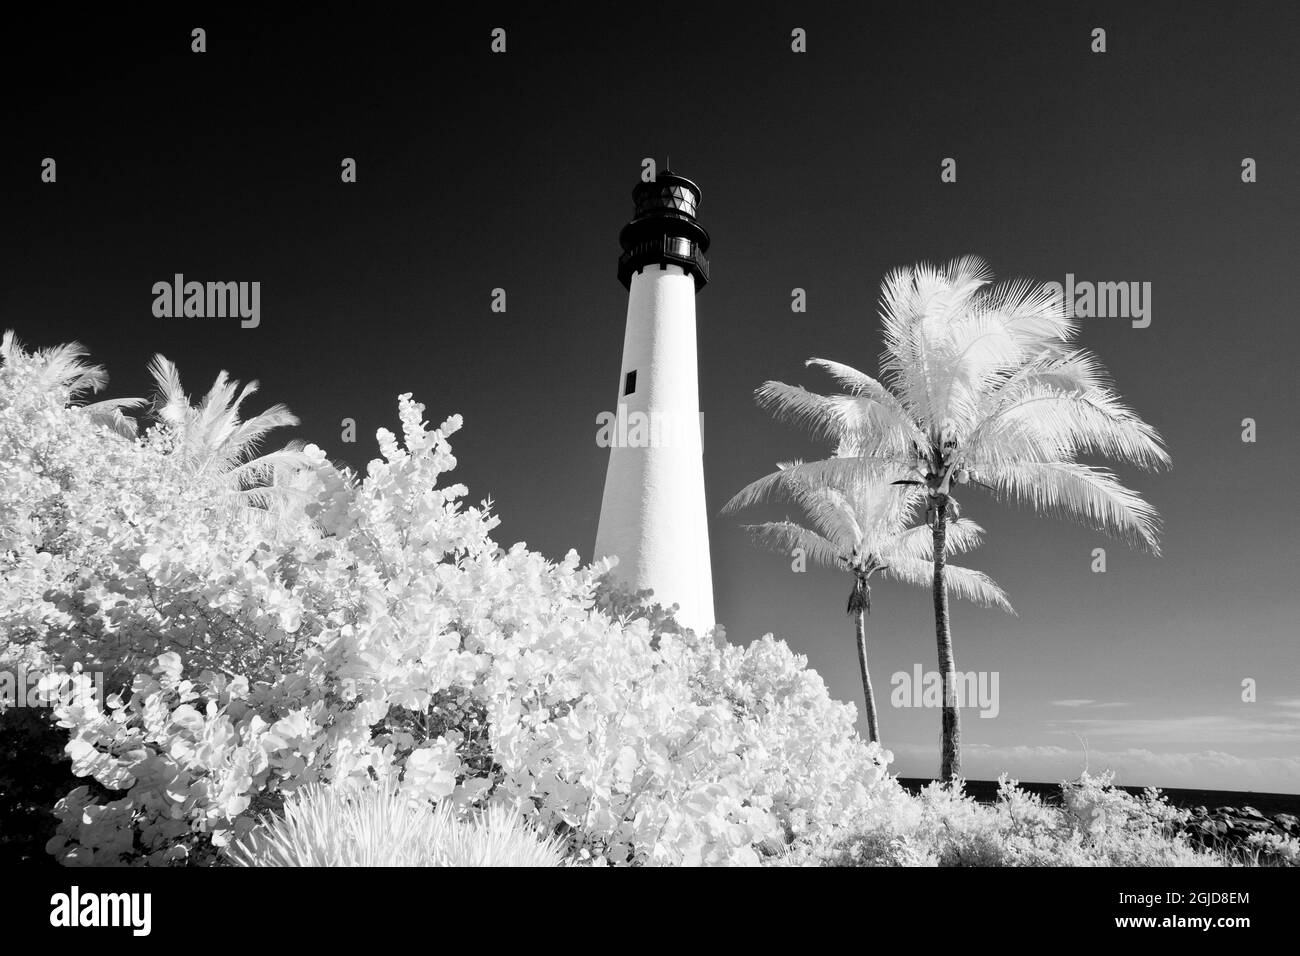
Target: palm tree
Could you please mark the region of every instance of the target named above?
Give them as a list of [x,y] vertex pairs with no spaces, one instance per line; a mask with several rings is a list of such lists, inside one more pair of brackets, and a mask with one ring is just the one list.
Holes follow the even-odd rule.
[[1070,344],[1078,329],[1055,293],[1040,284],[1022,280],[993,285],[984,261],[970,255],[940,267],[924,264],[891,272],[882,283],[881,312],[885,347],[880,363],[883,382],[845,365],[819,358],[808,361],[828,371],[849,393],[825,396],[773,381],[759,389],[759,400],[780,416],[804,422],[842,444],[845,457],[799,466],[811,481],[833,480],[847,471],[863,471],[923,490],[928,500],[926,516],[933,538],[933,590],[939,667],[943,683],[942,779],[960,776],[960,726],[953,681],[955,672],[949,616],[946,536],[957,507],[954,486],[981,487],[1000,499],[1021,501],[1038,512],[1074,518],[1109,535],[1133,542],[1158,555],[1158,514],[1109,470],[1084,464],[1077,459],[1089,453],[1149,469],[1171,463],[1158,433],[1120,400],[1094,356]]
[[[89,393],[101,391],[107,385],[108,375],[102,367],[86,363],[87,350],[79,343],[73,342],[28,354],[12,330],[7,330],[0,341],[0,359],[5,367],[15,368],[22,362],[32,362],[37,369],[36,387],[42,391],[61,390],[65,401],[72,402]],[[134,438],[136,434],[135,421],[123,413],[123,409],[138,407],[145,403],[140,397],[106,400],[82,406],[82,410],[94,421],[127,438]]]
[[[871,577],[877,574],[915,585],[928,586],[933,578],[933,539],[926,526],[911,526],[911,519],[926,496],[917,489],[900,489],[861,471],[844,475],[840,485],[810,480],[800,469],[801,462],[779,464],[777,471],[745,487],[723,507],[726,514],[763,500],[781,497],[798,504],[806,516],[806,525],[788,520],[745,526],[757,544],[787,555],[798,549],[816,563],[849,571],[854,580],[846,611],[855,620],[856,639],[870,740],[880,742],[876,704],[869,671],[866,641],[866,614],[871,611]],[[981,572],[947,565],[948,584],[962,597],[1014,613],[1002,590]],[[962,518],[951,523],[944,545],[949,553],[977,547],[983,529]]]
[[230,379],[224,370],[219,373],[212,387],[197,405],[192,405],[184,392],[176,365],[158,353],[148,367],[158,386],[152,411],[172,440],[171,453],[186,472],[221,489],[221,503],[231,507],[265,509],[272,518],[283,510],[295,493],[292,485],[283,479],[292,470],[310,465],[296,441],[277,451],[255,457],[256,448],[271,430],[297,424],[299,419],[280,403],[242,422],[238,413],[243,402],[259,388],[256,380],[245,385]]

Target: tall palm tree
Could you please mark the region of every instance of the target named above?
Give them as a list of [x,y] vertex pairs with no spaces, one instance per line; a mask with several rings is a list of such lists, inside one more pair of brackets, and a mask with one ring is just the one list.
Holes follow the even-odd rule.
[[186,471],[222,489],[221,503],[233,507],[265,509],[273,518],[294,494],[292,486],[276,477],[310,464],[296,441],[285,448],[258,456],[255,450],[268,433],[277,428],[298,424],[298,420],[285,405],[277,404],[242,422],[239,416],[241,404],[259,388],[256,380],[241,387],[222,370],[199,404],[193,406],[184,392],[176,365],[158,353],[148,367],[158,386],[152,410],[173,441],[171,453]]
[[808,361],[828,371],[849,393],[825,396],[773,381],[759,389],[759,400],[781,416],[808,423],[846,448],[845,457],[799,466],[812,481],[861,470],[923,490],[928,500],[927,519],[933,538],[933,590],[939,667],[943,683],[942,779],[960,776],[960,726],[954,687],[955,668],[948,605],[947,535],[956,506],[955,486],[981,487],[1001,499],[1023,502],[1037,512],[1069,517],[1158,554],[1158,513],[1135,492],[1123,486],[1112,472],[1077,460],[1088,453],[1150,469],[1171,463],[1158,433],[1118,398],[1096,358],[1071,344],[1078,328],[1055,293],[1040,284],[1022,280],[991,285],[992,274],[980,258],[968,256],[941,266],[923,264],[894,271],[883,280],[880,309],[885,347],[880,363],[883,382],[845,365],[819,358]]
[[[763,500],[784,498],[800,506],[806,517],[806,525],[788,520],[745,526],[757,544],[787,555],[798,549],[815,563],[847,570],[854,580],[846,611],[855,621],[857,646],[870,740],[880,742],[876,704],[869,670],[866,640],[866,615],[871,611],[871,579],[874,574],[925,587],[933,581],[933,538],[925,525],[912,526],[912,519],[926,496],[918,490],[897,488],[863,471],[841,475],[841,484],[810,480],[800,469],[801,462],[779,463],[777,471],[745,487],[723,507],[726,514]],[[948,584],[962,597],[1014,613],[1002,590],[983,573],[962,567],[946,566]],[[983,529],[966,519],[951,522],[944,544],[949,554],[977,547]]]

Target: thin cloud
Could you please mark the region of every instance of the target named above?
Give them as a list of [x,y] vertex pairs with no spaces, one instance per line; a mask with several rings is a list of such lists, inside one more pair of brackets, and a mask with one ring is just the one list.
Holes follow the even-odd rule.
[[1072,708],[1098,709],[1117,708],[1129,706],[1127,702],[1105,702],[1092,699],[1065,699],[1050,702],[1054,706]]
[[1300,741],[1300,714],[1284,714],[1268,717],[1247,717],[1220,715],[1200,715],[1153,718],[1116,719],[1112,718],[1075,718],[1051,721],[1049,733],[1119,738],[1137,746],[1156,744],[1196,743],[1201,744],[1241,743],[1254,744],[1283,741]]

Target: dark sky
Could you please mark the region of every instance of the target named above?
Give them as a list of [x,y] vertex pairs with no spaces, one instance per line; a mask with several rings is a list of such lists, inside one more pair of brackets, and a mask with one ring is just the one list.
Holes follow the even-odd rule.
[[[978,252],[1002,275],[1152,283],[1152,325],[1136,330],[1126,319],[1083,319],[1082,343],[1101,355],[1126,399],[1168,439],[1175,470],[1156,476],[1121,472],[1165,517],[1164,556],[1156,560],[1071,525],[968,497],[965,512],[989,529],[989,543],[970,560],[1005,586],[1020,617],[954,604],[957,668],[999,673],[998,718],[964,712],[968,775],[1058,779],[1083,769],[1082,734],[1093,770],[1110,764],[1126,783],[1300,791],[1300,600],[1297,596],[1295,301],[1300,13],[1293,3],[936,4],[812,6],[719,5],[478,7],[429,19],[370,18],[356,5],[301,13],[64,15],[11,24],[4,59],[1,324],[35,346],[80,339],[113,375],[109,395],[143,394],[150,355],[163,351],[198,395],[219,371],[262,382],[262,403],[286,401],[303,420],[293,433],[358,466],[375,455],[374,429],[396,424],[395,395],[412,390],[435,422],[461,411],[458,479],[499,504],[502,544],[522,540],[552,556],[592,550],[607,452],[595,444],[596,414],[614,405],[627,297],[614,268],[642,157],[653,156],[702,185],[701,220],[712,232],[712,280],[697,301],[707,492],[712,509],[779,460],[818,450],[753,406],[752,389],[771,378],[829,388],[802,360],[828,356],[874,373],[880,346],[875,308],[881,275],[899,265]],[[842,574],[792,574],[788,558],[752,551],[731,517],[711,525],[718,616],[735,642],[773,631],[809,658],[841,699],[860,698]],[[894,672],[935,667],[928,594],[882,584],[870,624],[877,692],[886,697]],[[262,326],[243,330],[236,319],[155,319],[151,286],[179,271],[191,279],[261,281]],[[881,728],[905,775],[936,772],[938,712],[882,706]],[[507,28],[507,54],[489,53],[490,29]],[[341,158],[356,157],[359,183],[340,183]],[[192,27],[208,29],[208,53],[189,52]],[[342,418],[357,419],[360,442],[339,442]],[[38,181],[43,157],[57,159],[57,184]],[[942,158],[958,160],[958,183],[940,183]],[[807,289],[808,313],[790,312],[791,288]],[[808,53],[790,52],[792,28],[808,30]],[[1106,28],[1108,53],[1089,52],[1093,27]],[[508,313],[489,311],[493,288],[507,289]],[[1240,441],[1244,417],[1258,420],[1258,443]],[[1258,161],[1258,183],[1241,182],[1242,158]],[[1097,546],[1107,547],[1108,573],[1089,571]],[[1245,678],[1258,681],[1258,701],[1241,702]]]

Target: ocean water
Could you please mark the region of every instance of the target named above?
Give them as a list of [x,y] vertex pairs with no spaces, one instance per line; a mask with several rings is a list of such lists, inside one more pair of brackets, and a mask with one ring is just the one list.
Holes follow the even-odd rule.
[[[1252,807],[1267,815],[1289,813],[1300,816],[1300,794],[1287,794],[1241,791],[1162,788],[1161,792],[1168,797],[1171,804],[1181,808],[1203,806],[1212,810],[1219,807]],[[997,797],[997,781],[965,781],[965,792],[981,802],[991,802]],[[1060,783],[1020,783],[1019,788],[1039,795],[1049,802],[1060,802]],[[914,794],[932,781],[928,779],[898,777],[899,783]],[[1132,794],[1141,794],[1143,787],[1121,787]]]

